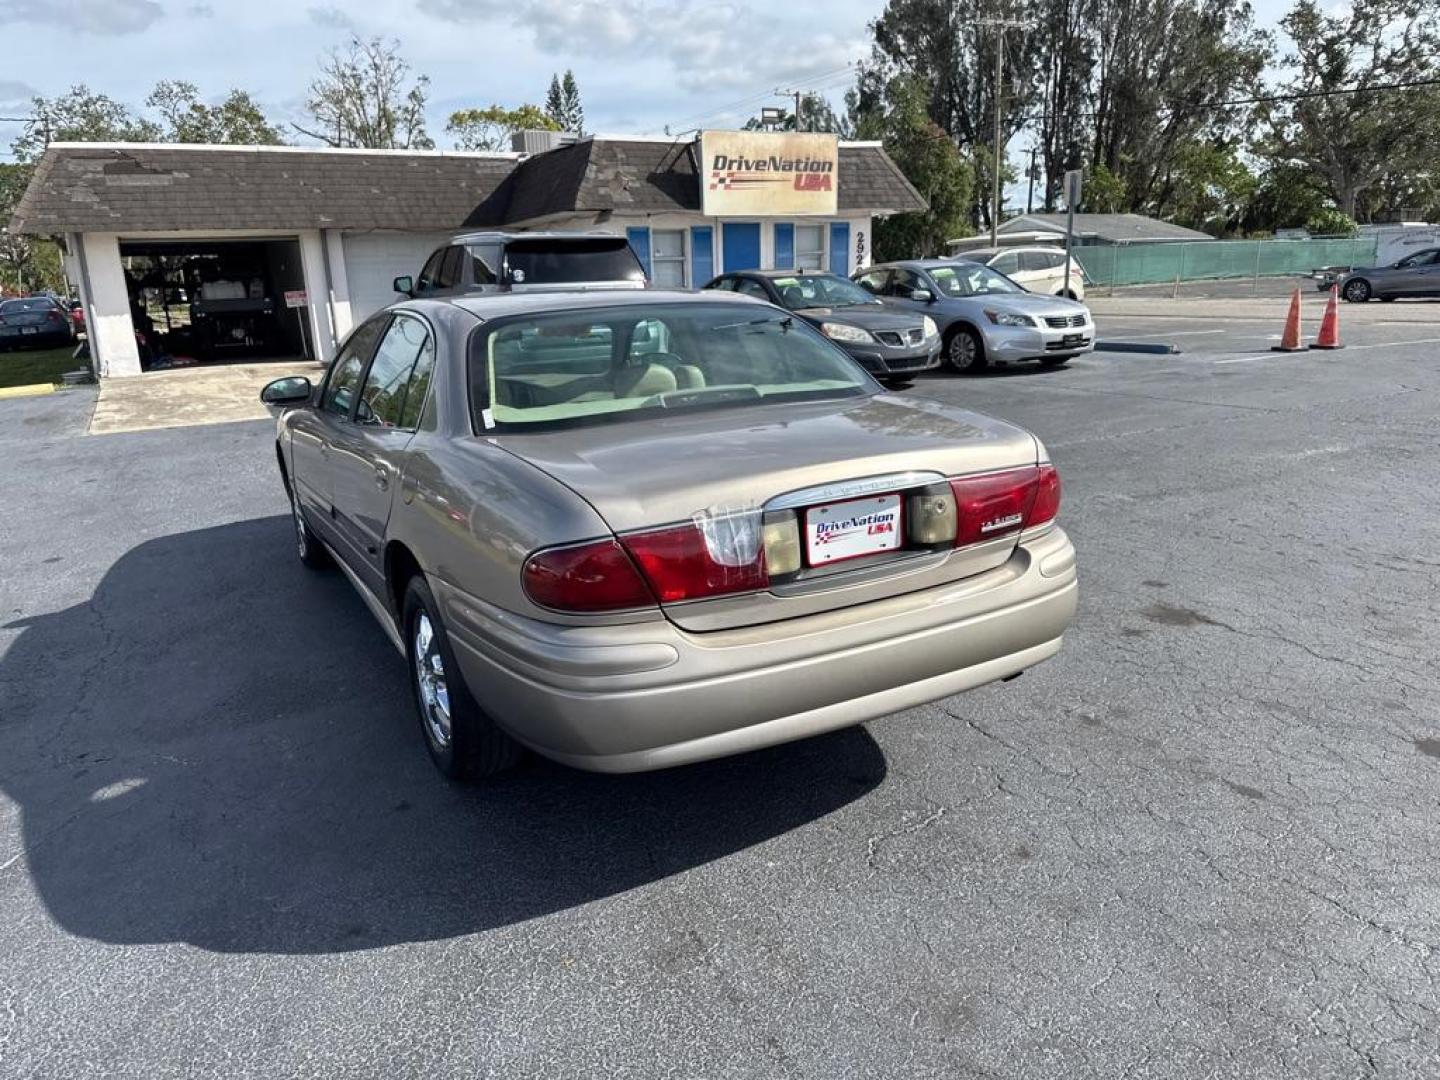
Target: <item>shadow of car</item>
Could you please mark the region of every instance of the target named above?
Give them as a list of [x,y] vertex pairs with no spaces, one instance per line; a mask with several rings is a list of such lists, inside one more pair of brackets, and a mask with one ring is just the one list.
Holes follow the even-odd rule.
[[120,945],[180,941],[217,952],[325,953],[453,937],[527,920],[628,890],[738,852],[834,812],[873,789],[887,774],[883,754],[859,727],[753,754],[650,774],[613,776],[578,772],[540,761],[483,789],[438,784],[421,745],[403,666],[342,575],[315,576],[276,554],[290,545],[289,517],[269,517],[158,538],[134,547],[110,568],[88,601],[53,613],[19,617],[6,627],[21,631],[0,662],[5,708],[0,724],[0,789],[19,806],[25,867],[51,916],[69,933]]

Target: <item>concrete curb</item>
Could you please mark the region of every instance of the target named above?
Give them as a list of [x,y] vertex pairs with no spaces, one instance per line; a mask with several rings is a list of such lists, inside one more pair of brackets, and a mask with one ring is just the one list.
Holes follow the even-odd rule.
[[1094,349],[1098,352],[1134,353],[1141,354],[1168,355],[1175,355],[1181,352],[1179,347],[1170,343],[1149,343],[1096,341]]
[[31,384],[9,387],[0,387],[0,399],[16,398],[49,394],[57,390],[53,384],[45,383],[43,384]]

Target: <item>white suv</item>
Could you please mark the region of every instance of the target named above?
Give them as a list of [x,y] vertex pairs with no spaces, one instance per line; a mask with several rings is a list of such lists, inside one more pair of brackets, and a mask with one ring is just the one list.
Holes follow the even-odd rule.
[[1064,287],[1065,271],[1065,254],[1063,248],[1048,246],[979,248],[954,253],[952,257],[982,263],[1003,274],[1030,292],[1060,296],[1064,296],[1083,301],[1085,294],[1083,268],[1072,253],[1069,290]]

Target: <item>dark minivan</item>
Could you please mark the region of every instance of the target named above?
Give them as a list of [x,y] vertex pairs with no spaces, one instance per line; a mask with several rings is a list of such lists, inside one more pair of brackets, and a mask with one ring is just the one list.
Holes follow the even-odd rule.
[[645,270],[623,235],[575,232],[479,232],[459,235],[430,255],[416,280],[408,276],[394,278],[394,291],[416,299],[520,290],[645,288]]

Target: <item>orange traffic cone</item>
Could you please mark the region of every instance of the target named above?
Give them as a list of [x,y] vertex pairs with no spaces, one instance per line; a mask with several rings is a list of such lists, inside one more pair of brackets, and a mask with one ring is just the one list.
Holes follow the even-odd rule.
[[1311,349],[1343,349],[1339,333],[1338,300],[1338,286],[1332,286],[1321,323],[1318,336]]
[[1305,346],[1301,344],[1301,311],[1302,307],[1301,290],[1297,287],[1293,294],[1283,333],[1281,344],[1276,346],[1272,346],[1272,351],[1283,352],[1303,351]]

